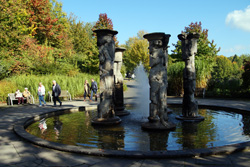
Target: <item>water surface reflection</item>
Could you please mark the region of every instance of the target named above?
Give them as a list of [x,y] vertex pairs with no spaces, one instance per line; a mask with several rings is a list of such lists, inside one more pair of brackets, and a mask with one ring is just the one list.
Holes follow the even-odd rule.
[[181,108],[171,108],[174,112],[169,115],[169,119],[177,125],[176,130],[172,131],[155,131],[149,132],[141,130],[141,124],[148,121],[146,115],[144,118],[135,111],[131,111],[131,114],[122,118],[122,123],[113,127],[91,126],[91,119],[96,116],[96,111],[88,111],[62,115],[46,119],[47,129],[42,132],[39,127],[39,121],[29,126],[26,130],[32,134],[43,139],[64,144],[75,145],[81,146],[87,148],[93,148],[117,150],[144,151],[177,150],[203,148],[206,148],[231,144],[248,141],[250,141],[250,127],[249,125],[250,115],[243,115],[231,112],[218,111],[207,109],[199,109],[199,114],[205,117],[205,121],[199,122],[183,122],[175,119],[175,116],[181,114]]

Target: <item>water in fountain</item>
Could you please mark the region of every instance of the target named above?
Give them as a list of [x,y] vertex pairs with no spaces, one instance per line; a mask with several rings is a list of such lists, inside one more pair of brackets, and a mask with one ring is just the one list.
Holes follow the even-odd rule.
[[[140,127],[141,123],[133,119],[133,113],[122,118],[122,122],[120,125],[105,127],[94,128],[89,121],[96,116],[96,111],[88,111],[62,115],[57,118],[53,117],[46,119],[47,129],[43,131],[39,129],[39,121],[29,126],[26,130],[33,135],[54,142],[65,144],[81,146],[87,148],[96,148],[114,150],[141,151],[181,150],[203,148],[207,148],[250,141],[250,127],[249,125],[250,115],[243,115],[231,112],[227,112],[219,110],[199,109],[199,114],[205,117],[205,121],[198,123],[187,123],[177,120],[176,124],[177,126],[175,131],[164,132],[151,131],[153,132],[142,131]],[[174,110],[171,115],[175,116],[181,114],[181,108],[170,108]],[[136,111],[132,112],[136,115]]]
[[150,102],[149,93],[150,88],[147,74],[145,70],[143,65],[140,62],[140,65],[135,69],[135,73],[137,85],[137,93],[138,97],[136,100],[137,106],[136,104],[135,112],[136,110],[136,115],[133,116],[134,119],[138,119],[137,118],[141,121],[143,120],[145,123],[145,119],[147,119],[149,115],[149,106]]

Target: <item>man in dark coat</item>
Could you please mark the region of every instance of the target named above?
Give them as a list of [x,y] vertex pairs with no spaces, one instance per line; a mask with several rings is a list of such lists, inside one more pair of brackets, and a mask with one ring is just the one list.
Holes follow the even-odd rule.
[[59,85],[57,84],[55,80],[53,80],[52,90],[52,94],[53,98],[54,106],[56,106],[56,102],[57,100],[60,104],[61,107],[62,103],[59,98],[59,97],[61,94],[61,89]]
[[95,101],[97,101],[97,93],[98,87],[96,81],[94,81],[93,77],[91,80],[91,85],[90,90],[91,88],[91,94],[90,101],[92,101],[93,93],[95,93]]

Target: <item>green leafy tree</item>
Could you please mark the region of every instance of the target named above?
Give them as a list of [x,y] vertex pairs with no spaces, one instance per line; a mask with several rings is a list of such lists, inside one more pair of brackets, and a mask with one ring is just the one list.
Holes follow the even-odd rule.
[[29,14],[26,9],[26,6],[23,0],[0,0],[0,60],[2,63],[6,72],[7,73],[3,76],[7,76],[10,74],[20,73],[24,73],[28,68],[23,62],[23,58],[20,54],[21,52],[20,47],[23,43],[23,41],[27,36],[27,35],[30,30],[28,26],[28,20]]
[[70,19],[70,34],[75,52],[76,52],[75,59],[75,61],[82,72],[95,73],[97,73],[99,69],[99,62],[98,53],[99,55],[98,49],[96,43],[96,38],[93,37],[90,33],[90,32],[93,27],[90,23],[85,24],[80,21],[76,21],[77,18],[73,16],[70,16],[69,21]]
[[19,50],[19,47],[25,35],[28,33],[29,29],[27,26],[28,22],[27,21],[29,14],[27,13],[25,5],[22,0],[0,0],[0,50],[2,51],[8,49],[6,50],[11,50],[11,51],[14,55],[14,52]]
[[237,63],[240,68],[243,68],[244,64],[245,59],[246,60],[250,60],[250,54],[243,54],[239,56],[235,54],[236,55],[228,57],[229,60],[233,62]]
[[213,79],[218,80],[227,80],[231,78],[233,74],[234,70],[234,67],[232,62],[226,57],[222,55],[221,56],[217,56],[216,59],[216,65],[214,66],[214,70],[212,77]]
[[132,37],[127,41],[125,46],[126,50],[124,53],[124,57],[123,61],[125,66],[127,70],[131,72],[141,63],[143,64],[145,69],[148,71],[150,70],[149,61],[149,54],[148,47],[149,45],[147,40],[145,39],[143,39],[143,35],[147,33],[144,31],[139,31],[137,35],[137,37]]

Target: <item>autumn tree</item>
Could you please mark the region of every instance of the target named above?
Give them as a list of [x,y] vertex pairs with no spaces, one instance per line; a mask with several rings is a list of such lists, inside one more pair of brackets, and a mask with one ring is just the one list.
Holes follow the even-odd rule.
[[[106,13],[101,14],[103,13],[99,14],[99,18],[95,25],[94,26],[92,30],[95,31],[93,30],[100,29],[108,29],[113,30],[113,24],[111,19],[109,18],[108,17]],[[116,36],[114,36],[114,39],[116,47],[118,47],[119,41],[118,41]]]
[[113,24],[111,19],[109,18],[108,17],[106,13],[102,13],[104,14],[100,14],[99,17],[98,21],[96,23],[93,28],[93,30],[100,29],[109,29],[113,30]]
[[51,16],[49,1],[50,0],[28,0],[27,3],[27,9],[30,15],[29,20],[29,25],[32,29],[30,34],[33,38],[34,36],[40,44],[44,44],[44,43],[49,41],[49,40],[54,34],[57,28],[55,28],[56,23],[58,19],[56,18],[53,19]]

